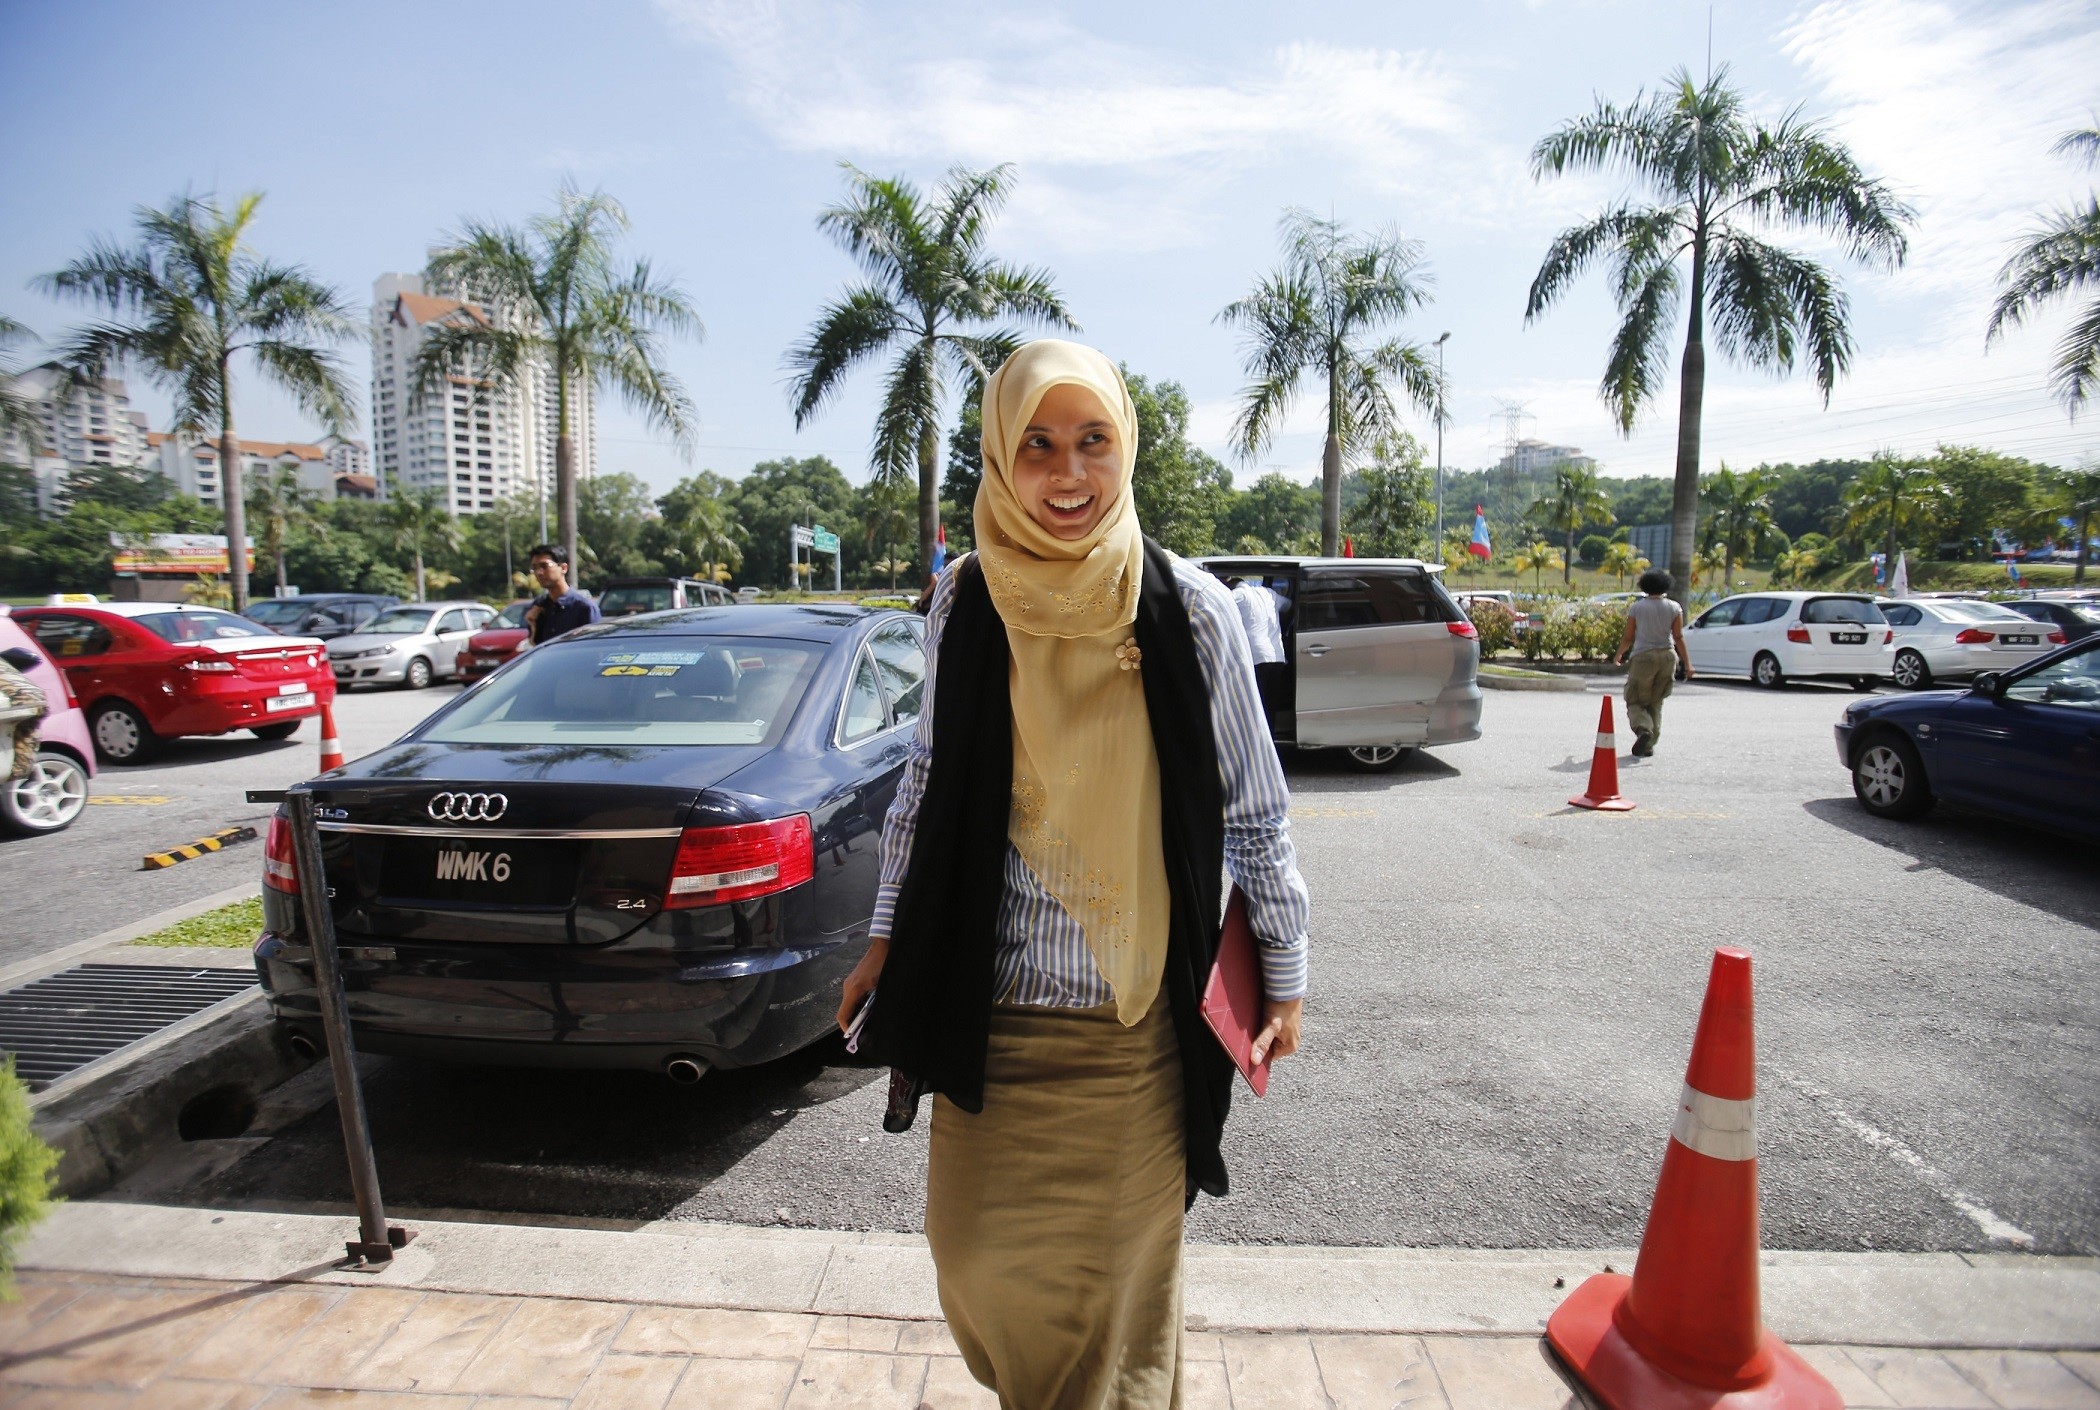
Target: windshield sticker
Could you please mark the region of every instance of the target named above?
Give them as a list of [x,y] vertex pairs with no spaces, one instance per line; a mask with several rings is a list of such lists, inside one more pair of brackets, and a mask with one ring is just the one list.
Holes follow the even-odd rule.
[[736,660],[736,666],[743,671],[757,671],[765,669],[765,663],[763,658],[758,656],[738,656]]
[[609,653],[600,658],[600,667],[621,666],[639,666],[643,667],[664,666],[676,667],[694,665],[702,660],[702,652],[652,651],[643,652],[627,651]]

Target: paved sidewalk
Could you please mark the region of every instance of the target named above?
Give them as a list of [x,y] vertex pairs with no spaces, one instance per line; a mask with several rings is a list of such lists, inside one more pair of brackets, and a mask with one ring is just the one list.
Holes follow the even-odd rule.
[[[368,1410],[812,1410],[952,1410],[996,1404],[966,1373],[941,1323],[288,1282],[234,1283],[30,1271],[19,1278],[20,1301],[0,1309],[0,1404],[31,1410],[244,1410],[326,1406]],[[1388,1410],[1566,1410],[1583,1405],[1535,1337],[1190,1333],[1187,1339],[1187,1410]],[[2057,1410],[2100,1406],[2100,1354],[1822,1347],[1801,1350],[1844,1394],[1846,1406]]]

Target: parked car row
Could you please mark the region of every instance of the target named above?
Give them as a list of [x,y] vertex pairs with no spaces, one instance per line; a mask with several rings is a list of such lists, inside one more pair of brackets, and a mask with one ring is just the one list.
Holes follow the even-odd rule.
[[1706,675],[1743,676],[1764,687],[1778,688],[1791,679],[1836,679],[1865,690],[1886,679],[1906,689],[1928,689],[1937,678],[1963,678],[2019,666],[2067,642],[2066,631],[2005,605],[1979,600],[1935,598],[1888,599],[1849,594],[1794,591],[1744,594],[1717,603],[1689,623],[1685,640],[1694,670]]

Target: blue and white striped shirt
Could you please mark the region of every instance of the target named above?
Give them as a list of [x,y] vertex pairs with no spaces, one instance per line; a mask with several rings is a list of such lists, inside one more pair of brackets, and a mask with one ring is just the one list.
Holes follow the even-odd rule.
[[[1193,629],[1197,656],[1209,690],[1224,803],[1224,848],[1227,871],[1246,896],[1252,928],[1259,940],[1266,996],[1279,1001],[1303,997],[1307,988],[1309,897],[1297,867],[1287,819],[1289,796],[1255,686],[1250,648],[1235,601],[1221,583],[1196,565],[1172,557],[1177,588]],[[1081,927],[1042,886],[1009,842],[999,918],[994,992],[1006,1002],[1057,1007],[1096,1007],[1113,1001],[1113,992],[1097,970]],[[896,899],[906,873],[931,760],[935,691],[927,689],[901,782],[883,831],[879,890],[870,935],[886,939],[892,930]],[[954,599],[957,562],[938,578],[928,610],[926,656],[929,681],[937,670],[938,646]]]

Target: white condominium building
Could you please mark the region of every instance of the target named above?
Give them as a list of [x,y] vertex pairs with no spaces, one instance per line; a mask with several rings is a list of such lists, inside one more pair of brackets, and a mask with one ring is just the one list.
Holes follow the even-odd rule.
[[1565,465],[1575,469],[1595,469],[1598,461],[1581,453],[1580,447],[1551,444],[1533,439],[1522,439],[1511,445],[1498,466],[1502,472],[1526,476]]
[[[373,308],[372,464],[383,494],[429,487],[440,489],[454,514],[484,511],[506,496],[538,497],[553,497],[558,427],[555,380],[544,368],[531,368],[516,387],[498,391],[470,375],[456,374],[418,406],[414,394],[415,362],[427,328],[455,320],[489,321],[506,315],[474,303],[425,291],[420,275],[386,274],[375,281]],[[589,386],[571,386],[570,424],[579,481],[595,472],[595,405]]]
[[54,515],[65,510],[65,479],[75,467],[137,467],[150,458],[146,414],[131,409],[125,382],[109,378],[93,384],[76,384],[58,364],[46,364],[17,375],[12,390],[29,401],[40,424],[39,443],[33,446],[17,432],[0,436],[0,463],[27,466],[33,471],[39,513]]
[[[262,478],[283,468],[296,471],[299,487],[320,498],[376,498],[376,486],[370,474],[370,455],[363,441],[330,438],[319,443],[295,443],[239,440],[245,488],[250,494]],[[152,432],[147,438],[153,452],[148,464],[172,481],[176,491],[217,507],[223,504],[218,441],[187,434]]]

